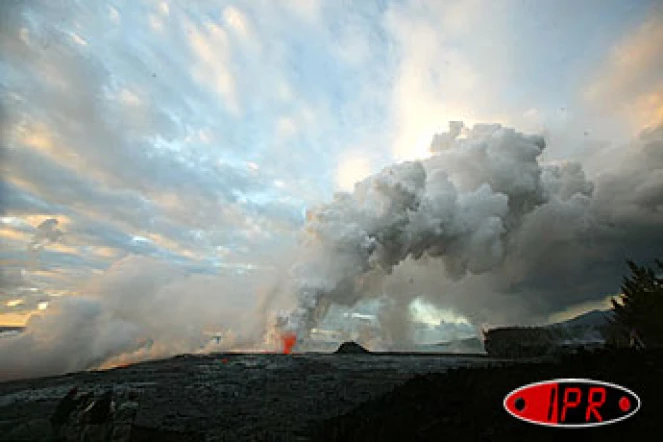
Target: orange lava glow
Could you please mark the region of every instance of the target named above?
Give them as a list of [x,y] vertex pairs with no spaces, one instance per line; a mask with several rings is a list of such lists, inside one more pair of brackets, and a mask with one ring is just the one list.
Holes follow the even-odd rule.
[[283,349],[283,353],[286,354],[290,354],[292,350],[296,343],[297,339],[296,335],[292,333],[290,333],[282,336]]

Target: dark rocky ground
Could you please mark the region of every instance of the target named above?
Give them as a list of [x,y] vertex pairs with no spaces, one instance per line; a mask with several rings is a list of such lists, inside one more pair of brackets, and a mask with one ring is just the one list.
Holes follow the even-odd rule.
[[[454,369],[445,374],[430,374],[417,376],[388,393],[354,408],[351,412],[327,420],[318,426],[312,436],[315,441],[379,441],[383,440],[434,441],[450,440],[457,441],[558,441],[563,439],[592,441],[661,440],[663,432],[663,351],[636,352],[625,350],[585,352],[560,357],[553,361],[520,363],[498,368]],[[581,429],[539,427],[513,418],[504,411],[502,403],[506,394],[516,388],[529,383],[556,378],[586,378],[619,384],[635,392],[641,399],[641,409],[630,418],[612,425]]]
[[[663,360],[661,353],[635,354],[622,352],[582,354],[555,361],[503,361],[477,356],[366,354],[296,354],[292,355],[246,354],[184,356],[101,372],[87,372],[49,378],[0,383],[0,441],[49,440],[50,434],[48,419],[58,401],[75,384],[82,392],[91,391],[98,393],[113,387],[119,406],[130,391],[138,395],[137,411],[120,424],[131,428],[126,434],[114,436],[114,440],[149,441],[284,441],[451,440],[557,440],[575,430],[587,440],[657,439],[661,432],[656,413],[663,411],[661,395]],[[643,406],[634,417],[614,425],[586,430],[546,429],[516,420],[503,411],[502,402],[508,392],[526,383],[560,377],[591,378],[621,384],[640,394]]]
[[93,391],[97,396],[111,387],[114,391],[119,407],[131,391],[139,396],[137,412],[130,423],[132,427],[130,441],[176,441],[310,440],[311,428],[323,420],[346,413],[367,400],[385,393],[416,375],[430,372],[442,373],[451,367],[484,365],[496,362],[482,356],[343,354],[308,354],[287,355],[273,354],[223,354],[199,356],[182,356],[160,361],[153,361],[101,372],[85,372],[56,377],[0,383],[0,440],[48,440],[50,433],[49,418],[57,403],[75,384],[81,393]]

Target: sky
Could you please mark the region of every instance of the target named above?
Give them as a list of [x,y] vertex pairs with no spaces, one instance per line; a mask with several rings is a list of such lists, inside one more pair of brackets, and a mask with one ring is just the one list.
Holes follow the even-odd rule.
[[[0,324],[22,325],[35,313],[46,314],[55,300],[108,292],[118,271],[146,266],[163,276],[166,266],[197,287],[212,287],[219,292],[237,288],[242,297],[219,295],[219,310],[239,311],[259,303],[262,282],[280,279],[312,211],[333,199],[336,192],[353,191],[355,183],[397,162],[429,158],[432,136],[446,130],[449,121],[502,124],[524,133],[543,134],[547,143],[540,162],[579,161],[590,180],[599,179],[606,170],[618,170],[634,140],[663,121],[663,10],[657,1],[588,0],[584,1],[427,1],[403,0],[329,1],[317,0],[245,1],[26,1],[2,1],[0,18],[1,234]],[[605,304],[606,289],[567,298],[536,313],[557,314]],[[650,190],[660,205],[660,168],[653,168]],[[191,286],[183,283],[182,290],[154,305],[178,301]],[[122,294],[124,303],[139,303],[140,291],[132,298]],[[654,230],[662,218],[657,215],[646,224]],[[611,248],[615,262],[626,259]],[[186,318],[199,318],[194,310]]]

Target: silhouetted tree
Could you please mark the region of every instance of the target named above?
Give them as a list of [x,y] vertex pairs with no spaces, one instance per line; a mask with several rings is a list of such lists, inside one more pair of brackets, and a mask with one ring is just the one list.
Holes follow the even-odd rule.
[[[629,276],[624,277],[621,288],[622,292],[617,298],[613,298],[612,302],[614,315],[610,329],[610,335],[608,339],[611,344],[617,346],[631,345],[640,341],[647,347],[663,347],[663,277],[656,275],[654,269],[638,265],[629,259],[627,263],[631,272]],[[656,259],[656,264],[663,272],[663,262]]]

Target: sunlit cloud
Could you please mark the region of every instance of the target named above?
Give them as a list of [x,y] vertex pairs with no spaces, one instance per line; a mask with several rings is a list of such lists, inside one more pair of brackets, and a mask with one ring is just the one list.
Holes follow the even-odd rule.
[[118,93],[118,98],[124,105],[133,106],[139,106],[142,102],[140,98],[134,93],[127,89],[123,89]]
[[24,313],[2,312],[0,315],[0,324],[3,324],[5,326],[9,326],[20,327],[25,326],[31,314],[30,312]]
[[31,239],[33,235],[28,232],[17,231],[12,229],[2,228],[0,231],[0,237],[5,241],[17,243],[27,243]]
[[119,12],[116,8],[111,5],[107,5],[108,12],[108,16],[110,20],[113,24],[117,25],[120,23],[121,17]]
[[164,16],[169,16],[170,11],[169,4],[165,1],[163,1],[159,3],[158,8],[159,12]]
[[77,34],[72,32],[71,34],[70,34],[73,41],[78,44],[82,46],[87,46],[88,44],[86,40],[81,37]]
[[223,11],[223,17],[225,21],[232,29],[238,33],[244,38],[248,38],[250,35],[250,30],[247,18],[240,9],[234,6],[227,6]]
[[[599,176],[605,171],[603,146],[608,146],[636,171],[647,169],[611,136],[625,125],[632,134],[663,121],[663,83],[661,79],[661,21],[646,2],[579,2],[570,14],[568,2],[550,2],[526,8],[521,2],[444,1],[333,2],[285,0],[277,2],[108,2],[100,0],[90,7],[80,2],[9,2],[0,19],[0,98],[4,103],[0,129],[3,133],[0,232],[4,290],[0,299],[0,323],[25,323],[32,313],[63,333],[79,332],[57,318],[83,318],[86,326],[104,325],[103,337],[131,335],[146,324],[102,321],[101,308],[123,317],[125,305],[114,305],[114,289],[126,281],[151,284],[149,275],[180,278],[154,290],[155,300],[164,294],[192,310],[186,321],[208,311],[227,315],[217,297],[238,300],[213,278],[230,278],[232,288],[247,287],[240,300],[250,305],[271,288],[253,288],[274,272],[287,279],[307,215],[341,191],[351,192],[357,183],[396,161],[431,158],[431,141],[453,121],[506,124],[518,131],[544,133],[547,143],[542,160],[588,159],[582,166]],[[613,197],[628,200],[629,191],[650,206],[657,202],[657,175],[632,173],[649,179],[630,186],[618,181]],[[424,323],[463,320],[444,307],[417,303],[414,315]],[[448,301],[479,316],[501,309],[496,297],[481,303],[472,295]],[[265,305],[292,306],[294,289],[282,279]],[[108,284],[99,301],[79,300],[91,294],[85,283],[101,280]],[[184,296],[192,280],[205,305],[188,305]],[[580,295],[563,292],[550,309],[569,307]],[[580,182],[573,166],[545,177]],[[516,317],[535,308],[523,301],[509,311]],[[484,292],[482,283],[471,282],[466,291]],[[139,290],[118,293],[128,305],[141,300],[123,296]],[[514,280],[525,271],[516,265],[510,270]],[[656,226],[657,215],[648,215],[646,226]],[[109,338],[109,353],[118,350]]]
[[24,301],[21,299],[16,299],[8,301],[6,303],[7,308],[8,307],[14,307],[23,304]]
[[461,315],[454,314],[452,311],[441,309],[417,297],[410,305],[409,308],[414,320],[431,325],[437,325],[441,322],[454,323],[462,323],[469,324],[469,321]]
[[339,165],[337,171],[337,183],[340,188],[345,191],[352,191],[356,183],[364,179],[373,172],[371,165],[367,159],[360,156],[356,156],[352,155],[344,158]]
[[277,122],[277,137],[280,139],[287,139],[293,136],[297,133],[297,127],[294,121],[290,118],[284,117],[280,117]]
[[584,92],[584,97],[592,106],[610,110],[615,115],[629,123],[632,133],[636,133],[645,127],[652,127],[663,122],[663,55],[660,48],[663,44],[663,20],[659,6],[653,9],[649,18],[632,33],[623,37],[613,47]]
[[[415,7],[394,7],[387,16],[387,23],[396,43],[400,46],[404,58],[399,65],[395,78],[392,101],[396,131],[393,148],[394,157],[401,160],[421,159],[430,156],[428,150],[433,134],[443,130],[448,121],[460,120],[470,124],[479,121],[493,121],[490,109],[483,105],[495,91],[495,79],[503,65],[488,62],[499,57],[500,40],[508,37],[502,33],[490,36],[495,41],[491,51],[466,53],[458,48],[452,41],[465,38],[470,29],[481,27],[499,27],[501,16],[478,14],[479,2],[452,2],[435,4],[418,3]],[[454,26],[444,26],[452,22]],[[457,24],[454,16],[459,18]]]
[[54,145],[52,137],[48,128],[38,123],[31,128],[21,128],[18,134],[18,142],[30,147],[31,147],[53,153]]

